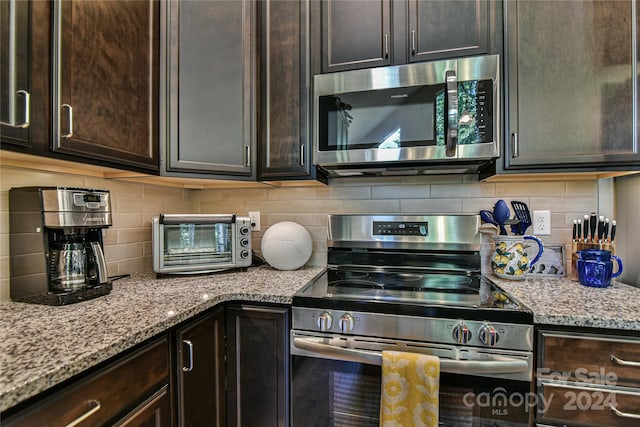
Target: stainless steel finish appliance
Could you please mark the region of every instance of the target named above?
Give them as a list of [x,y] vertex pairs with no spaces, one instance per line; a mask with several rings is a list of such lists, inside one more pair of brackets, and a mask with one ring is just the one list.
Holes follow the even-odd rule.
[[166,274],[192,274],[213,272],[250,266],[252,261],[251,222],[249,217],[236,216],[235,214],[164,214],[152,219],[153,264],[155,272]]
[[112,225],[112,217],[109,191],[102,190],[58,187],[25,187],[10,189],[9,194],[11,273],[10,291],[12,300],[53,305],[61,305],[77,302],[107,294],[111,291],[112,285],[108,277],[103,248],[102,230]]
[[314,79],[314,164],[328,177],[470,173],[485,177],[495,173],[495,159],[500,156],[501,102],[500,58],[497,54],[483,56],[317,75]]
[[294,425],[378,425],[380,394],[382,351],[387,350],[423,353],[439,356],[441,363],[440,396],[440,420],[443,425],[529,425],[531,408],[517,399],[531,397],[533,371],[533,317],[530,311],[481,275],[479,215],[330,215],[328,222],[328,268],[293,296],[292,323],[290,346],[293,357],[293,397],[292,412]]

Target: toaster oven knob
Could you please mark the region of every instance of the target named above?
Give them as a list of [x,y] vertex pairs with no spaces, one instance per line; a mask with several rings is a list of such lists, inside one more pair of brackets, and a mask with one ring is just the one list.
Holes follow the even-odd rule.
[[323,312],[318,316],[317,320],[317,324],[318,328],[322,331],[327,331],[331,329],[332,323],[332,318],[331,314],[327,312]]
[[454,327],[453,332],[453,338],[458,342],[462,344],[468,343],[472,336],[472,334],[467,325],[462,322]]
[[240,234],[245,235],[249,233],[250,228],[246,226],[242,226],[241,228],[240,226]]
[[247,247],[249,243],[249,240],[246,238],[242,238],[240,241],[240,245],[244,247]]
[[240,253],[240,258],[244,259],[248,258],[249,254],[249,251],[245,250],[242,250]]
[[345,333],[351,332],[354,328],[355,320],[351,314],[345,313],[339,320],[339,327],[342,332]]
[[486,345],[492,347],[496,345],[499,339],[499,335],[497,331],[493,326],[487,324],[482,326],[479,332],[479,337],[481,342]]

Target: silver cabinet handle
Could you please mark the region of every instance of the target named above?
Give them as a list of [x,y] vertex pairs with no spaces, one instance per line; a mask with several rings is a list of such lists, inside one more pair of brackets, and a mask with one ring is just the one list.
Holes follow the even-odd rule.
[[458,102],[457,79],[455,71],[451,70],[447,70],[445,75],[447,95],[447,119],[446,142],[446,157],[454,157],[456,154],[457,139],[458,131]]
[[74,420],[70,423],[65,425],[65,427],[74,427],[78,425],[90,417],[95,413],[101,409],[101,403],[97,400],[90,400],[86,403],[92,404],[92,408],[79,417]]
[[24,120],[21,124],[16,124],[15,127],[22,128],[28,128],[30,125],[30,93],[25,90],[18,90],[16,93],[24,96]]
[[303,143],[300,147],[300,164],[301,166],[305,166],[305,147]]
[[251,154],[250,153],[250,146],[246,145],[248,146],[245,146],[245,157],[246,155],[245,165],[246,167],[250,167],[251,164],[250,159]]
[[619,365],[624,366],[640,367],[640,362],[631,361],[627,361],[619,358],[612,354],[610,356],[611,361],[613,361]]
[[68,132],[64,134],[61,135],[61,138],[70,139],[73,135],[73,108],[68,104],[62,104],[61,109],[67,108],[68,110]]
[[513,132],[511,136],[512,154],[512,158],[516,158],[519,157],[519,147],[518,136],[517,132]]
[[412,30],[411,33],[411,54],[414,55],[416,54],[416,34],[415,30]]
[[640,414],[636,414],[623,412],[612,406],[608,406],[614,414],[619,417],[623,418],[636,419],[640,420]]
[[187,345],[189,356],[188,361],[189,359],[189,364],[187,367],[183,366],[182,369],[183,372],[190,372],[192,371],[194,366],[193,361],[193,343],[189,340],[183,340],[183,344]]
[[386,34],[384,36],[384,56],[385,58],[389,58],[389,36],[390,35]]

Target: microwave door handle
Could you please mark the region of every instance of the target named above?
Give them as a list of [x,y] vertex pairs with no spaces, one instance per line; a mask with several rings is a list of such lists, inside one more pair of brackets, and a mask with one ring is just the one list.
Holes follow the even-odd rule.
[[458,135],[458,104],[457,77],[454,70],[447,70],[445,76],[446,80],[447,102],[447,119],[445,120],[446,126],[446,157],[455,157]]
[[[462,360],[440,359],[440,368],[441,372],[457,374],[501,374],[526,372],[530,369],[527,360],[503,356],[495,355],[489,360]],[[299,349],[318,354],[334,359],[381,366],[382,364],[382,355],[380,352],[368,351],[338,347],[318,342],[308,339],[295,337],[293,340],[293,346]]]

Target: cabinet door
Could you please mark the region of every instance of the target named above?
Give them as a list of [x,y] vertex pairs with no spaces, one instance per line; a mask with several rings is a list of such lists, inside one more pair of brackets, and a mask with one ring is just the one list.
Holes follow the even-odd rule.
[[506,2],[508,65],[508,135],[505,146],[505,168],[510,169],[552,169],[556,167],[610,167],[614,165],[632,165],[640,160],[635,134],[634,93],[637,89],[637,77],[634,72],[637,44],[633,37],[632,9],[636,3],[629,1],[563,1]]
[[204,1],[171,1],[168,6],[167,23],[168,72],[167,97],[170,110],[163,126],[166,133],[166,157],[163,172],[194,172],[255,177],[255,100],[254,93],[256,45],[256,3],[248,0],[210,0]]
[[0,133],[3,142],[23,146],[30,146],[30,97],[31,89],[30,68],[31,52],[30,39],[31,5],[28,1],[9,0],[0,2]]
[[226,422],[225,366],[224,331],[224,310],[221,308],[177,330],[178,367],[177,365],[178,411],[179,426],[224,426]]
[[467,0],[445,1],[423,0],[409,0],[408,17],[409,30],[407,34],[396,34],[397,37],[402,36],[408,38],[409,61],[414,62],[461,56],[488,54],[490,45],[489,40],[490,29],[488,0]]
[[289,310],[285,307],[272,307],[243,305],[227,307],[226,317],[227,337],[227,355],[228,399],[227,403],[229,418],[227,423],[231,426],[289,426],[289,420],[289,324]]
[[392,44],[391,11],[391,0],[360,0],[356,1],[334,0],[327,0],[322,2],[322,73],[337,71],[366,68],[390,65],[392,56],[391,49]]
[[158,170],[158,123],[159,17],[158,3],[152,0],[142,1],[130,0],[108,1],[78,0],[65,0],[54,3],[54,54],[53,147],[55,151],[102,160],[111,165]]
[[309,39],[309,0],[270,0],[260,2],[261,42],[260,84],[261,90],[260,114],[261,126],[259,145],[260,149],[260,167],[258,179],[263,180],[310,176],[311,152],[309,133],[309,100],[310,78],[308,53]]

